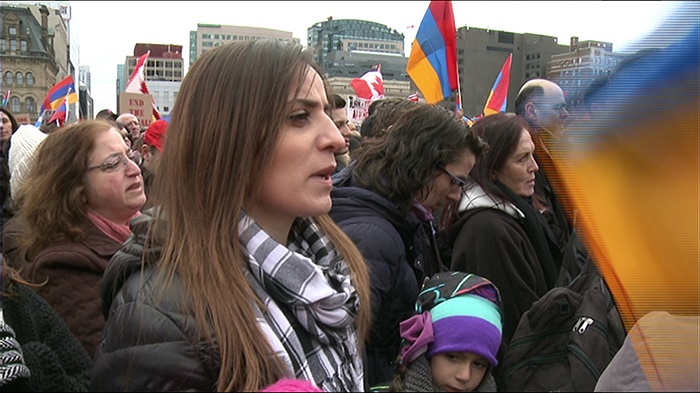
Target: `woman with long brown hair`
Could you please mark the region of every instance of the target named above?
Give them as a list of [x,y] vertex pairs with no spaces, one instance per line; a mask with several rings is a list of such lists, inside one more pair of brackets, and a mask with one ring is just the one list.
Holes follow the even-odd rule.
[[361,346],[369,324],[369,281],[366,267],[357,249],[327,215],[331,205],[331,175],[335,167],[334,152],[341,150],[345,142],[330,118],[329,89],[322,73],[313,65],[310,55],[298,45],[262,40],[227,44],[207,52],[191,67],[179,91],[152,190],[153,207],[131,223],[134,235],[114,258],[102,284],[103,308],[107,321],[104,338],[98,349],[90,390],[185,390],[256,391],[283,378],[305,379],[326,391],[364,391]]

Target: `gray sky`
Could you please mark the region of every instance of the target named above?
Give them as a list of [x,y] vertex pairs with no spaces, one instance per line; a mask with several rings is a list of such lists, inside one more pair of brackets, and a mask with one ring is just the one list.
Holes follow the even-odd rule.
[[[336,19],[361,19],[384,24],[403,33],[406,37],[406,56],[410,56],[410,46],[430,1],[280,1],[201,1],[197,2],[181,1],[72,1],[71,33],[77,35],[80,53],[80,66],[90,66],[95,112],[105,108],[116,110],[115,82],[117,65],[125,62],[126,56],[131,55],[136,43],[174,44],[183,46],[183,58],[187,68],[190,31],[196,30],[198,23],[263,27],[292,32],[306,46],[306,29],[330,16]],[[612,1],[515,1],[453,1],[456,27],[466,26],[515,32],[548,35],[558,37],[560,43],[567,44],[571,36],[578,36],[580,40],[594,40],[612,42],[615,51],[633,51],[635,43],[657,28],[681,2],[669,1],[618,2]]]

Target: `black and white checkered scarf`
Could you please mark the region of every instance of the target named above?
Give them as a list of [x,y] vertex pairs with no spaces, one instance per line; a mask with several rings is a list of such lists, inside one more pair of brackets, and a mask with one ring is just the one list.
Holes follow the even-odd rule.
[[242,212],[239,221],[240,241],[247,255],[249,270],[246,275],[257,295],[264,302],[265,310],[256,309],[256,320],[274,351],[286,364],[292,377],[309,381],[325,391],[363,391],[363,369],[354,324],[359,302],[348,265],[319,227],[312,219],[300,218],[295,221],[288,247],[278,243],[259,227],[251,217]]

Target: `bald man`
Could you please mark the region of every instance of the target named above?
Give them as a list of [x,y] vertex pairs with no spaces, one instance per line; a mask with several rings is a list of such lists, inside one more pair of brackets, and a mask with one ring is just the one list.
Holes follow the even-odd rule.
[[117,117],[116,121],[123,125],[129,132],[133,140],[136,140],[140,135],[140,124],[137,117],[130,113],[122,113]]
[[[515,100],[516,113],[527,121],[531,135],[536,147],[534,156],[540,168],[536,173],[535,193],[532,198],[534,206],[541,212],[549,225],[551,231],[548,235],[553,240],[564,250],[573,228],[575,215],[564,191],[560,176],[554,164],[552,153],[556,153],[560,142],[564,134],[565,123],[569,115],[562,89],[554,82],[544,79],[533,79],[526,82],[521,88]],[[552,255],[556,259],[562,256]]]

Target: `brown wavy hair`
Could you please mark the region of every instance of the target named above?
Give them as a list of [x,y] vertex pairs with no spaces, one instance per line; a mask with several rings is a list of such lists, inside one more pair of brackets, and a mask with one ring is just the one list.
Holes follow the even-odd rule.
[[402,212],[407,213],[411,206],[415,193],[420,191],[425,195],[429,194],[433,187],[437,171],[454,162],[466,151],[470,151],[479,157],[485,148],[485,144],[469,130],[464,122],[442,107],[421,103],[412,103],[412,107],[404,111],[383,137],[366,139],[363,143],[363,147],[357,151],[355,173],[358,184],[364,188],[375,190],[397,205]]
[[[220,391],[255,391],[276,381],[284,375],[282,361],[275,356],[255,321],[253,304],[247,299],[253,299],[263,308],[243,274],[245,262],[238,232],[239,213],[244,205],[260,199],[263,171],[268,166],[280,136],[280,130],[288,114],[288,100],[291,93],[298,92],[307,73],[313,68],[323,79],[327,95],[331,97],[324,75],[312,62],[311,54],[298,45],[266,40],[231,43],[208,51],[193,64],[182,84],[173,110],[167,138],[153,185],[151,196],[158,216],[167,214],[167,225],[156,219],[147,236],[147,244],[163,237],[162,258],[159,263],[163,287],[168,286],[177,274],[184,284],[201,332],[214,338],[220,351],[221,365],[215,390]],[[370,324],[370,295],[367,268],[357,248],[326,214],[313,218],[331,239],[348,262],[361,305],[356,321],[359,342],[363,342]]]
[[48,135],[37,149],[34,162],[24,185],[19,191],[18,199],[21,201],[18,214],[25,219],[30,228],[23,243],[27,248],[29,257],[34,258],[38,252],[50,243],[66,240],[81,241],[87,236],[85,228],[87,221],[87,187],[86,174],[90,155],[95,146],[95,140],[100,133],[109,131],[114,127],[105,120],[90,120],[63,127]]

